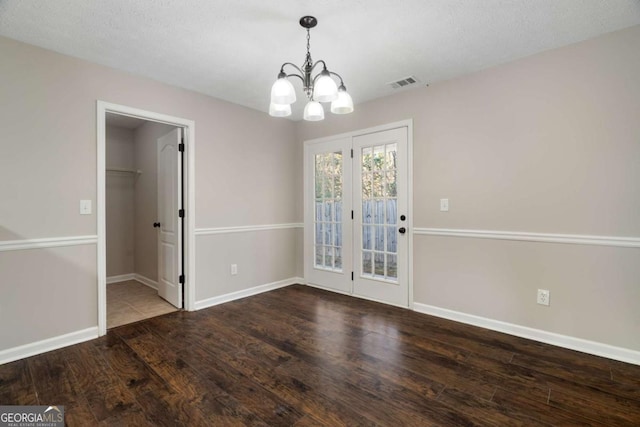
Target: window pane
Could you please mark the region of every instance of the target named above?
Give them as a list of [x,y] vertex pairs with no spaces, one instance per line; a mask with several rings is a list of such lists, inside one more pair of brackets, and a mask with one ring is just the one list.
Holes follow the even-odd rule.
[[362,273],[367,275],[371,275],[372,273],[372,253],[370,252],[363,252],[362,255]]
[[371,250],[372,248],[372,228],[369,226],[363,226],[362,244],[362,248],[366,250]]
[[335,268],[340,269],[342,268],[342,249],[340,248],[335,248],[335,259],[334,257],[335,264]]
[[375,253],[375,269],[374,274],[378,276],[384,276],[385,274],[384,261],[385,258],[383,253]]
[[388,197],[397,197],[397,182],[396,184],[397,172],[395,171],[389,171],[391,172],[386,172],[385,195]]
[[324,204],[324,215],[323,220],[326,221],[332,221],[332,212],[333,202],[331,201],[325,201]]
[[395,144],[387,144],[386,147],[386,164],[385,166],[387,170],[392,170],[397,168],[396,158],[397,156],[397,144],[393,143]]
[[333,267],[333,247],[325,247],[325,261],[324,263],[325,267],[329,267],[329,268]]
[[322,238],[323,239],[322,235],[323,231],[322,223],[318,222],[316,222],[315,227],[315,243],[318,244],[322,244],[323,242]]
[[385,204],[384,200],[376,200],[374,203],[374,223],[377,224],[384,224],[384,210]]
[[387,246],[386,250],[387,252],[396,253],[397,251],[397,230],[396,226],[390,226],[392,227],[387,227]]
[[342,201],[337,201],[334,203],[335,217],[335,221],[337,222],[341,222],[342,220]]
[[373,188],[373,197],[383,197],[384,195],[384,184],[383,180],[384,174],[381,172],[374,172],[373,177],[372,190]]
[[384,226],[375,226],[375,250],[381,251],[385,251],[384,244]]
[[372,197],[372,175],[368,174],[364,174],[362,177],[362,196],[364,200],[369,199]]
[[368,148],[363,148],[362,153],[362,169],[363,173],[372,171],[372,148],[370,147],[366,147]]
[[387,277],[392,278],[397,278],[397,255],[388,254],[386,255],[387,261]]
[[372,211],[373,201],[369,200],[362,202],[362,214],[363,218],[362,219],[363,223],[368,224],[372,223],[373,219],[373,215]]
[[388,199],[386,202],[386,223],[389,224],[397,224],[397,199]]
[[318,266],[323,266],[323,246],[319,245],[315,245],[315,265]]
[[338,223],[334,224],[334,244],[337,248],[342,246],[342,225],[341,223]]
[[324,244],[327,245],[332,245],[333,243],[333,224],[331,223],[324,223]]
[[384,146],[377,146],[373,148],[373,158],[374,170],[382,170],[384,167],[384,159],[385,155]]
[[323,213],[322,206],[322,201],[316,201],[315,204],[315,209],[316,213],[315,218],[316,221],[321,221],[322,219],[322,211]]

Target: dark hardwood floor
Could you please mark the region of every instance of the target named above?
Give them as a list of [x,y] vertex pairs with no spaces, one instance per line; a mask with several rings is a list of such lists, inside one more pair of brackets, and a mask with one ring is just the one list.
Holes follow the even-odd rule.
[[640,426],[640,366],[621,363],[371,302],[301,286],[292,286],[196,312],[177,312],[110,330],[106,337],[0,366],[0,404],[65,404],[67,425],[156,425],[357,426],[572,425]]

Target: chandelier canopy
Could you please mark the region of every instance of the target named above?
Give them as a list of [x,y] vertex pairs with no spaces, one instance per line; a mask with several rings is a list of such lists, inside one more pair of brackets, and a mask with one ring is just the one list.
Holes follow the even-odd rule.
[[[345,114],[353,112],[353,102],[345,87],[342,77],[336,73],[328,70],[324,60],[319,60],[314,63],[310,53],[310,29],[317,25],[317,18],[310,16],[304,16],[299,21],[301,26],[307,29],[307,52],[305,60],[301,67],[286,61],[282,66],[276,80],[272,87],[269,114],[275,117],[286,117],[291,115],[291,104],[296,101],[296,94],[293,84],[289,81],[289,77],[297,77],[302,81],[303,89],[309,101],[304,108],[304,119],[310,121],[324,120],[324,109],[321,103],[331,102],[331,112],[335,114]],[[313,77],[314,70],[320,63],[323,69]],[[294,72],[290,73],[285,72],[285,67],[293,68]],[[340,82],[339,87],[333,77],[337,78]]]

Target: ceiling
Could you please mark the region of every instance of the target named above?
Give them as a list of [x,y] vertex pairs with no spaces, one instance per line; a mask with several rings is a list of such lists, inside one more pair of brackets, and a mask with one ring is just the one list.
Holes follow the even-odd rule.
[[[422,0],[241,0],[108,0],[0,0],[0,35],[195,91],[262,111],[268,111],[270,88],[283,62],[303,63],[306,46],[306,32],[298,23],[300,16],[312,15],[318,18],[318,26],[311,30],[311,53],[314,60],[324,59],[330,69],[342,75],[355,104],[392,94],[395,90],[386,84],[409,76],[416,76],[422,85],[448,79],[539,52],[573,43],[640,23],[640,0]],[[301,119],[304,98],[298,81],[293,81],[299,92],[292,119]]]

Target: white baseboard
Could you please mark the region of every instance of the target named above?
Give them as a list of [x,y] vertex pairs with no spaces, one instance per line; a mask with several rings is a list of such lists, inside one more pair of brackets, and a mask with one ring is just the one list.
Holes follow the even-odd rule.
[[299,283],[304,283],[303,279],[296,277],[287,279],[262,285],[243,290],[222,295],[195,302],[195,310],[199,310],[243,298],[255,295]]
[[524,338],[557,346],[628,363],[640,365],[640,351],[633,350],[555,333],[500,321],[415,302],[413,306],[415,311],[422,313],[484,328]]
[[134,276],[133,280],[135,280],[155,290],[159,289],[158,288],[158,284],[157,281],[152,280],[145,276],[136,273]]
[[133,280],[137,281],[157,291],[158,287],[157,281],[150,279],[145,276],[135,273],[107,277],[106,283],[109,284],[118,283]]
[[20,346],[0,351],[0,365],[14,361],[61,348],[93,339],[98,338],[98,327],[93,327],[73,332]]
[[108,284],[117,283],[132,280],[136,279],[135,278],[135,274],[131,273],[130,274],[126,274],[114,276],[111,276],[107,277],[106,282]]

